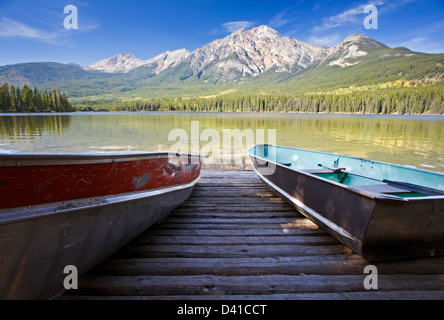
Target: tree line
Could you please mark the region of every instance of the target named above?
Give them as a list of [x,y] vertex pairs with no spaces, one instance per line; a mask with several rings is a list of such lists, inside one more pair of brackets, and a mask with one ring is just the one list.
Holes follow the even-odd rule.
[[20,89],[6,83],[0,87],[0,112],[60,112],[83,111],[170,111],[193,112],[295,112],[328,113],[339,112],[377,114],[444,114],[444,88],[442,84],[436,85],[413,87],[395,87],[371,90],[350,90],[343,92],[333,92],[278,94],[233,94],[208,97],[191,96],[187,97],[167,97],[131,100],[84,100],[71,103],[65,93],[61,93],[59,89],[41,92],[36,88],[32,89],[25,85]]
[[426,86],[411,88],[392,88],[373,90],[351,91],[344,93],[312,93],[290,94],[254,94],[244,95],[236,94],[207,97],[172,97],[132,100],[113,100],[109,101],[101,100],[91,100],[79,102],[75,105],[76,109],[82,111],[172,111],[195,112],[303,112],[318,113],[323,112],[328,113],[339,112],[377,114],[444,114],[444,88],[440,86]]
[[70,112],[75,111],[66,94],[65,93],[61,93],[59,89],[51,89],[49,92],[45,90],[42,94],[36,87],[33,89],[29,88],[26,84],[21,88],[12,86],[14,85],[9,86],[8,83],[4,83],[0,88],[0,113],[11,112]]

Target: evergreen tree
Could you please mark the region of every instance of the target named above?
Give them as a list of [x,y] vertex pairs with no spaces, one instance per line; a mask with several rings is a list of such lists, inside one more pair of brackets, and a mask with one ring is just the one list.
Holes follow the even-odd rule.
[[33,93],[31,89],[25,84],[21,92],[21,112],[34,112],[32,104],[33,100]]
[[9,112],[11,109],[11,99],[9,91],[9,85],[6,83],[0,87],[0,112]]
[[23,112],[23,104],[21,92],[20,88],[17,88],[16,91],[16,101],[17,103],[14,111],[19,112]]
[[35,86],[33,96],[33,103],[35,108],[35,112],[40,112],[44,111],[43,108],[43,104],[42,97],[40,92]]
[[16,90],[14,86],[12,85],[11,84],[10,91],[11,103],[11,107],[10,111],[17,111],[18,103],[17,95],[16,94]]

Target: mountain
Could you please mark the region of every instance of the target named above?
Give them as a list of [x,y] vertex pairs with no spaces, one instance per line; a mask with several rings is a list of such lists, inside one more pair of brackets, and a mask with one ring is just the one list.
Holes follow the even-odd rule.
[[200,79],[218,81],[232,81],[247,76],[256,76],[272,68],[277,72],[288,72],[294,68],[306,68],[316,61],[326,58],[328,51],[327,47],[305,43],[289,37],[282,36],[275,30],[266,26],[261,26],[250,30],[240,29],[222,39],[218,39],[192,52],[182,49],[163,53],[149,60],[143,61],[133,55],[124,55],[120,54],[111,58],[100,61],[84,68],[87,70],[95,70],[110,73],[128,72],[144,65],[158,65],[151,71],[156,75],[167,69],[178,65],[183,62],[187,63],[194,74]]
[[191,54],[188,50],[184,49],[181,49],[173,51],[167,51],[147,61],[146,60],[147,65],[151,65],[155,64],[156,65],[152,72],[152,73],[156,75],[165,70],[169,68],[174,67],[185,61]]
[[359,63],[359,61],[351,63],[347,61],[355,58],[368,55],[367,49],[388,47],[374,40],[362,35],[354,34],[345,39],[343,43],[331,48],[323,46],[309,44],[289,37],[283,36],[275,30],[266,26],[261,26],[250,30],[242,28],[222,39],[218,39],[192,52],[182,49],[163,53],[149,60],[144,61],[130,54],[124,55],[120,54],[108,59],[103,60],[86,67],[85,70],[95,70],[110,73],[125,73],[143,66],[155,65],[151,73],[156,75],[169,68],[174,67],[184,62],[199,79],[225,82],[253,76],[257,76],[268,70],[272,69],[276,72],[288,72],[298,69],[304,69],[329,59],[332,60],[329,65],[336,65],[347,66]]
[[368,37],[358,34],[353,34],[345,39],[343,42],[329,49],[325,60],[328,60],[330,66],[335,65],[345,67],[358,64],[362,61],[361,59],[369,54],[373,51],[380,49],[389,49],[389,47]]
[[170,67],[174,67],[175,66],[190,55],[190,51],[184,49],[173,51],[168,51],[148,60],[142,60],[132,54],[119,54],[113,57],[105,59],[83,68],[86,70],[91,70],[100,71],[106,73],[126,73],[142,66],[157,65],[152,71],[154,75],[159,73]]
[[208,80],[215,82],[224,82],[236,80],[247,77],[257,76],[268,70],[272,69],[276,72],[288,72],[295,68],[306,68],[316,61],[321,59],[325,56],[327,47],[312,45],[287,37],[282,36],[276,31],[266,26],[262,26],[249,30],[241,29],[236,31],[223,39],[216,40],[198,49],[191,53],[189,61],[190,67],[193,73],[197,75],[199,79]]
[[148,60],[143,60],[131,54],[120,54],[85,67],[81,67],[75,64],[35,63],[0,67],[0,83],[6,82],[16,85],[26,84],[44,89],[54,87],[58,87],[74,98],[89,97],[126,98],[182,95],[224,92],[228,90],[235,90],[239,92],[297,92],[327,90],[353,86],[368,85],[403,80],[415,80],[440,79],[444,74],[444,54],[425,54],[413,52],[405,48],[390,48],[384,44],[363,35],[353,34],[337,45],[332,47],[310,44],[281,34],[275,30],[266,26],[260,26],[250,30],[240,29],[221,39],[217,39],[191,52],[185,49],[165,52]]
[[146,62],[138,58],[132,54],[118,54],[116,56],[102,60],[84,68],[86,70],[92,70],[101,71],[107,73],[124,73],[141,66],[147,63]]
[[[23,86],[24,84],[33,85],[37,85],[51,82],[75,80],[82,80],[95,78],[97,74],[96,72],[89,72],[85,70],[80,66],[75,64],[64,64],[48,62],[38,63],[26,63],[11,65],[0,67],[0,83],[8,82],[10,85],[19,86]],[[99,75],[106,77],[107,75],[103,74]]]

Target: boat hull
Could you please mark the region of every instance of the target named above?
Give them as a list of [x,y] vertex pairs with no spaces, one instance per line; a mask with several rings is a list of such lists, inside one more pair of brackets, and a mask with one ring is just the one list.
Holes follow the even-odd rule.
[[307,171],[293,169],[276,161],[272,162],[250,152],[253,167],[261,180],[296,209],[357,253],[369,261],[422,257],[444,254],[444,199],[440,197],[421,198],[408,200],[387,196],[374,196],[360,192],[355,188],[346,187],[319,177]]
[[[113,253],[149,227],[160,221],[189,197],[200,177],[201,162],[181,165],[180,170],[171,170],[172,164],[166,157],[150,155],[142,159],[134,159],[130,161],[143,161],[142,165],[151,167],[154,161],[157,169],[164,168],[166,178],[158,181],[168,180],[168,184],[157,188],[148,188],[144,190],[95,196],[90,197],[0,210],[0,295],[1,299],[47,299],[58,296],[67,289],[64,282],[70,274],[66,273],[66,266],[74,266],[79,277],[95,265]],[[180,172],[182,177],[174,178]]]

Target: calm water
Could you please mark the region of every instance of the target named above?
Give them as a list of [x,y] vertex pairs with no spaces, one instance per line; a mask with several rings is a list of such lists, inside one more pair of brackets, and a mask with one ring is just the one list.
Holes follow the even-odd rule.
[[[361,157],[388,162],[415,166],[419,168],[444,172],[444,116],[387,116],[365,115],[289,114],[192,113],[77,113],[69,114],[0,115],[0,153],[22,152],[31,153],[75,153],[167,151],[175,150],[195,152],[197,148],[210,154],[205,167],[249,168],[249,160],[245,158],[245,150],[255,143],[274,143],[272,129],[276,129],[275,144]],[[241,144],[237,143],[230,137],[237,132],[252,133],[254,141],[244,138]],[[265,136],[261,142],[261,130]]]

